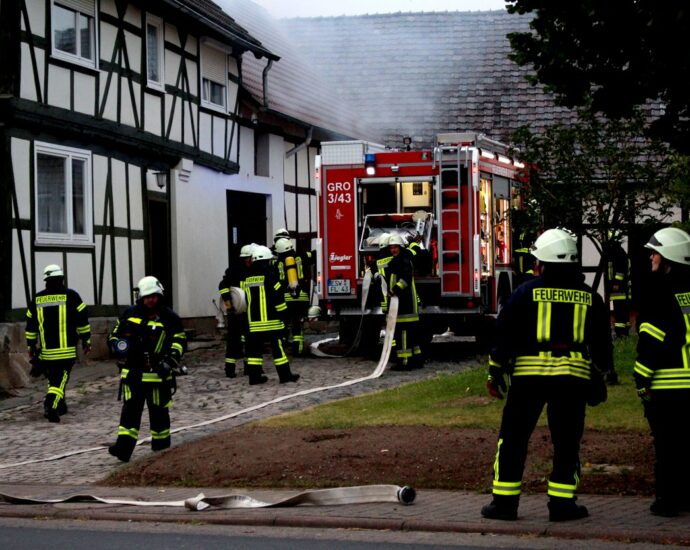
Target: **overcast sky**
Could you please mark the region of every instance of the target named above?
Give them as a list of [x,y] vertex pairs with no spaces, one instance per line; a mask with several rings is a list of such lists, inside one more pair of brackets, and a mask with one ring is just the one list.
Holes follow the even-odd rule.
[[253,0],[257,3],[265,7],[276,17],[309,17],[401,12],[442,11],[456,11],[499,10],[505,8],[505,0],[344,0]]

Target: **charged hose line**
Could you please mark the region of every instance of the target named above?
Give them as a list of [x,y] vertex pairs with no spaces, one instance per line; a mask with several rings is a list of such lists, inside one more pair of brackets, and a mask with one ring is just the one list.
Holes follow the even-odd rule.
[[[390,301],[382,354],[376,367],[372,373],[366,376],[337,384],[307,389],[283,396],[261,403],[212,419],[194,424],[171,429],[171,434],[194,429],[210,425],[240,416],[293,398],[338,388],[349,386],[380,377],[383,373],[390,357],[398,309],[398,297],[393,297]],[[77,455],[107,449],[106,445],[96,447],[86,448],[55,455],[8,464],[0,464],[0,470],[8,469],[26,465],[58,460]],[[151,441],[151,436],[139,440],[135,445],[141,445]]]
[[149,507],[183,507],[191,511],[200,511],[211,508],[220,509],[244,509],[290,507],[306,504],[323,506],[385,502],[395,502],[406,505],[412,504],[417,496],[415,490],[408,486],[386,485],[369,485],[363,486],[343,487],[303,491],[295,495],[272,502],[265,502],[246,495],[236,494],[213,496],[205,496],[202,492],[194,497],[173,501],[148,501],[114,498],[105,498],[87,494],[75,494],[56,499],[42,499],[21,497],[0,493],[0,502],[17,505],[53,504],[90,502],[95,503]]

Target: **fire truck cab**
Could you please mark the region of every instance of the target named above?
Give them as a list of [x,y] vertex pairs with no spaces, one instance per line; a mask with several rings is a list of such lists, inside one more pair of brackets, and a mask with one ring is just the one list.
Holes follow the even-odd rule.
[[[466,327],[482,325],[478,318],[494,315],[512,289],[512,249],[510,209],[516,205],[518,185],[516,177],[523,164],[510,156],[507,146],[474,132],[438,134],[433,150],[391,150],[379,145],[362,141],[323,142],[318,166],[320,180],[319,221],[321,254],[317,272],[317,290],[328,314],[346,322],[348,317],[361,316],[362,281],[366,270],[378,254],[380,237],[385,233],[402,235],[409,244],[414,240],[420,244],[428,260],[415,274],[416,287],[421,300],[420,314],[432,332],[443,332],[449,328],[460,334],[476,333]],[[378,303],[366,303],[365,315],[382,314]]]

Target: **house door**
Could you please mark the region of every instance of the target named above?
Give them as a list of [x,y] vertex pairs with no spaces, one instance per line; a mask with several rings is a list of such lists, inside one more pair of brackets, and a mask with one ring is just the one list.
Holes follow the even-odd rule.
[[148,221],[149,225],[148,242],[148,252],[147,275],[153,275],[161,282],[165,290],[166,300],[168,304],[172,306],[172,301],[171,248],[168,202],[149,196],[148,201]]
[[226,191],[228,234],[228,256],[229,262],[238,256],[241,247],[252,242],[269,246],[273,245],[267,241],[267,196],[262,194],[236,191]]

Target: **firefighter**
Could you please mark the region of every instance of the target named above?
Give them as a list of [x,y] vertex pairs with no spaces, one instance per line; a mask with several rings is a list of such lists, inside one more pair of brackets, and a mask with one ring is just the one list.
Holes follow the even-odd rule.
[[45,289],[34,297],[27,310],[25,336],[27,341],[29,357],[32,367],[30,374],[35,377],[45,374],[48,379],[48,388],[44,403],[44,416],[51,422],[56,423],[60,422],[60,416],[67,412],[67,405],[65,399],[65,391],[72,369],[77,357],[77,343],[79,339],[85,354],[89,353],[91,345],[90,328],[86,306],[77,292],[66,287],[64,283],[64,273],[60,266],[52,264],[45,267],[43,274]]
[[630,264],[628,256],[618,240],[614,236],[608,241],[606,249],[608,276],[607,280],[609,297],[613,311],[614,331],[616,337],[628,337],[630,326],[629,303],[630,298],[629,291],[629,282]]
[[424,246],[422,242],[422,235],[415,232],[410,236],[410,240],[407,249],[411,255],[416,275],[425,276],[431,274],[433,267],[433,262],[431,254]]
[[371,294],[373,297],[379,301],[379,305],[384,313],[387,311],[387,293],[382,292],[381,281],[385,284],[386,278],[386,269],[392,258],[389,247],[389,241],[391,237],[390,233],[384,232],[379,236],[378,241],[379,250],[370,266],[372,274],[373,280],[379,282],[379,291]]
[[233,304],[233,296],[238,296],[234,294],[241,290],[242,283],[251,269],[252,255],[252,249],[256,246],[253,242],[242,247],[237,261],[227,268],[223,278],[219,284],[219,292],[225,304],[227,313],[226,330],[225,375],[229,378],[236,378],[236,364],[244,358],[243,343],[246,339],[247,328],[246,313],[239,312]]
[[519,232],[514,232],[513,252],[514,264],[514,288],[516,288],[524,282],[530,279],[535,275],[534,266],[534,258],[530,252],[529,245],[533,240],[525,229]]
[[274,245],[279,239],[284,238],[289,239],[290,235],[289,231],[285,228],[280,228],[274,233],[273,240]]
[[498,316],[494,343],[490,355],[487,388],[492,397],[502,398],[507,389],[504,376],[510,375],[511,383],[503,413],[494,465],[493,501],[481,509],[482,516],[493,519],[516,520],[523,472],[529,439],[545,405],[554,449],[553,468],[548,483],[549,521],[562,521],[582,518],[588,515],[586,507],[576,504],[575,494],[580,478],[579,445],[583,434],[586,404],[595,405],[606,399],[606,387],[602,375],[613,367],[611,340],[607,312],[603,299],[586,284],[578,265],[578,249],[573,235],[563,229],[549,229],[538,238],[530,250],[536,259],[535,269],[539,274],[516,289]]
[[305,276],[305,265],[309,262],[295,251],[290,238],[280,238],[275,243],[275,250],[278,259],[276,264],[278,269],[279,277],[287,308],[292,340],[292,357],[299,357],[305,355],[303,319],[307,314],[310,296],[308,292],[310,284],[309,278]]
[[253,264],[249,275],[244,282],[244,290],[246,299],[249,330],[246,346],[250,385],[264,384],[268,379],[263,373],[263,346],[266,341],[271,342],[275,368],[278,374],[280,383],[296,382],[300,376],[291,372],[281,337],[285,327],[284,320],[287,315],[287,306],[285,302],[281,284],[270,264],[273,257],[271,250],[264,246],[256,246],[252,253]]
[[123,402],[116,443],[109,447],[109,453],[124,462],[129,462],[137,441],[145,402],[149,412],[152,451],[158,451],[168,448],[171,442],[169,409],[172,405],[172,397],[176,389],[175,372],[186,349],[186,336],[179,316],[164,304],[164,288],[154,276],[145,276],[138,283],[138,300],[122,314],[111,333],[109,340],[113,353],[123,361],[120,380]]
[[418,301],[413,273],[414,269],[411,257],[404,248],[404,239],[398,235],[391,235],[389,242],[389,250],[392,258],[388,264],[385,271],[389,298],[397,296],[399,300],[394,337],[394,345],[396,352],[396,364],[392,370],[409,370],[413,368],[421,368],[423,364],[421,349],[419,345],[419,324]]
[[667,517],[674,516],[690,507],[690,484],[687,477],[687,458],[684,423],[690,416],[690,234],[678,228],[665,228],[656,232],[645,247],[651,250],[651,270],[655,281],[649,297],[640,313],[639,336],[634,374],[636,384],[653,437],[656,459],[654,468],[656,499],[650,507],[652,514]]

